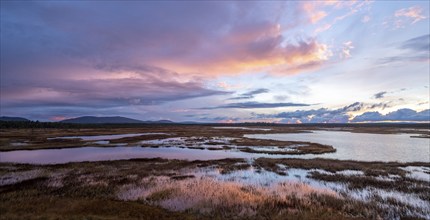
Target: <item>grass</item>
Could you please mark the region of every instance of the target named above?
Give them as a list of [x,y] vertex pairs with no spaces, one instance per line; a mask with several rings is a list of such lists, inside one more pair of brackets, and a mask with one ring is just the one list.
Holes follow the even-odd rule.
[[359,176],[353,175],[349,176],[336,174],[332,175],[323,174],[318,172],[311,172],[310,177],[314,179],[321,180],[327,182],[339,182],[348,183],[348,187],[351,189],[364,189],[370,187],[379,188],[377,189],[393,190],[410,194],[413,193],[419,195],[420,198],[427,201],[430,201],[430,194],[428,193],[430,190],[429,182],[421,181],[404,177],[391,179],[393,181],[386,181],[377,179],[371,176]]
[[281,169],[277,164],[282,164],[290,168],[313,169],[322,169],[333,173],[337,171],[348,170],[359,170],[364,172],[366,176],[388,176],[389,174],[396,175],[404,176],[407,172],[398,167],[415,166],[424,166],[429,167],[430,163],[426,162],[413,162],[409,163],[387,162],[367,162],[347,160],[321,159],[323,158],[309,159],[305,159],[291,158],[285,159],[259,158],[255,160],[256,166],[264,168],[271,171],[277,172]]
[[63,198],[55,196],[43,196],[45,195],[30,196],[28,195],[36,192],[24,191],[14,195],[14,198],[10,198],[10,195],[1,195],[2,201],[0,205],[0,219],[149,219],[196,219],[196,217],[186,213],[181,213],[169,211],[164,209],[136,202],[128,201],[120,201],[101,199],[69,198]]
[[[50,165],[39,165],[0,163],[0,219],[232,219],[390,219],[394,218],[407,219],[420,218],[417,214],[425,212],[402,202],[394,197],[385,198],[375,194],[366,201],[360,201],[340,192],[317,190],[304,183],[287,182],[272,186],[259,185],[255,186],[228,180],[219,180],[198,174],[202,170],[213,170],[223,175],[253,168],[257,172],[269,171],[286,175],[289,168],[309,169],[321,169],[331,173],[311,172],[308,177],[327,183],[341,183],[347,185],[348,192],[372,188],[400,192],[413,196],[417,195],[426,202],[430,201],[428,182],[412,179],[399,167],[416,166],[430,167],[430,163],[365,162],[324,159],[279,159],[259,158],[252,162],[241,159],[228,159],[209,161],[185,161],[156,158],[113,161],[87,162]],[[161,126],[155,125],[129,128],[51,129],[4,129],[0,131],[0,150],[58,148],[84,146],[87,142],[76,139],[66,139],[46,140],[50,137],[164,132],[170,135],[147,135],[111,140],[114,144],[123,143],[134,145],[143,140],[150,140],[174,137],[184,137],[191,141],[182,147],[200,148],[212,150],[229,150],[233,149],[256,151],[253,147],[276,146],[280,148],[296,146],[297,152],[310,153],[324,153],[336,150],[329,146],[303,142],[264,140],[244,138],[244,134],[290,133],[321,128],[309,126],[270,126],[271,131],[215,129],[204,125],[188,126],[183,125]],[[340,129],[356,132],[393,133],[399,132],[399,128],[349,127]],[[353,170],[362,171],[365,175],[341,175],[336,171]],[[381,177],[388,177],[392,175],[399,176],[391,181],[377,179]],[[29,142],[24,146],[11,146],[12,142]],[[220,141],[217,137],[232,137],[226,142]],[[131,197],[118,197],[122,193]],[[160,147],[160,145],[151,145],[150,147]]]
[[[153,135],[125,138],[109,141],[114,144],[121,143],[134,144],[142,140],[147,140],[164,138],[169,137],[201,137],[205,138],[218,137],[224,137],[241,138],[241,140],[233,140],[231,143],[238,146],[283,146],[293,144],[292,142],[278,142],[270,140],[260,140],[243,138],[243,135],[248,134],[294,133],[301,132],[307,132],[310,130],[330,130],[334,129],[342,131],[370,133],[385,133],[389,134],[396,133],[403,133],[418,134],[422,137],[426,138],[430,137],[429,131],[411,128],[405,129],[401,127],[357,125],[353,126],[337,125],[330,125],[326,126],[320,125],[297,125],[293,126],[283,125],[266,125],[256,126],[272,129],[267,131],[260,130],[226,129],[216,129],[212,127],[216,125],[144,125],[136,126],[130,125],[130,127],[113,127],[105,128],[101,127],[85,128],[69,128],[65,129],[55,128],[42,128],[32,129],[28,128],[16,129],[0,129],[0,151],[41,149],[60,148],[82,146],[87,142],[76,139],[60,140],[52,140],[48,141],[47,138],[66,136],[81,136],[102,135],[135,133],[167,133],[170,135]],[[25,142],[29,145],[21,146],[12,146],[13,142]],[[99,145],[102,146],[111,146],[109,145]],[[247,127],[256,127],[248,125]],[[210,143],[208,144],[215,144],[216,142]]]
[[[317,190],[304,183],[286,182],[275,186],[257,185],[247,185],[239,182],[221,181],[199,176],[196,170],[204,169],[217,170],[221,175],[249,169],[251,165],[242,159],[228,159],[213,161],[191,161],[157,159],[139,159],[116,161],[74,163],[55,165],[27,165],[0,163],[0,179],[5,176],[36,173],[15,182],[0,186],[0,219],[54,219],[58,218],[81,219],[154,219],[224,219],[228,218],[247,219],[360,219],[415,217],[409,211],[417,208],[407,206],[394,198],[385,199],[375,196],[366,202],[349,198],[335,192]],[[320,159],[305,160],[299,159],[267,159],[259,158],[252,164],[256,169],[277,171],[278,164],[283,164],[290,168],[318,168],[333,172],[350,169],[367,171],[373,174],[381,173],[402,175],[398,182],[393,183],[376,180],[371,176],[349,176],[334,174],[330,175],[311,173],[312,178],[329,182],[341,182],[348,183],[352,189],[359,189],[373,187],[413,194],[428,195],[428,189],[417,180],[407,179],[403,170],[397,167],[412,166],[430,166],[428,163],[372,163],[353,161],[344,161]],[[380,207],[380,203],[390,205],[390,209]],[[428,197],[421,198],[428,201]]]
[[[306,146],[291,147],[292,150],[287,151],[277,150],[272,151],[262,150],[257,150],[251,147],[239,148],[240,151],[248,153],[258,153],[262,154],[281,155],[294,155],[313,154],[317,154],[332,153],[337,152],[335,148],[331,146],[314,143],[298,142],[292,145],[295,145],[300,143],[300,145],[304,145]],[[288,146],[284,147],[280,147],[283,148],[288,148]]]

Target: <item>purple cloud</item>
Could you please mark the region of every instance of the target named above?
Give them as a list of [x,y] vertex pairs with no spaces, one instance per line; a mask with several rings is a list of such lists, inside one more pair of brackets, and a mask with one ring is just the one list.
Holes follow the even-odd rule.
[[255,97],[255,95],[266,93],[268,93],[270,90],[263,88],[259,88],[261,89],[258,89],[248,92],[240,94],[238,97],[229,98],[229,100],[234,100],[247,99],[251,99]]
[[410,121],[425,122],[429,122],[430,120],[430,109],[424,110],[420,112],[415,111],[411,109],[403,108],[405,109],[399,109],[395,111],[389,113],[385,115],[383,115],[378,112],[367,112],[357,116],[351,121],[355,122],[367,122],[388,121]]
[[372,96],[376,99],[380,99],[384,97],[387,92],[385,91],[381,92],[379,92],[373,95],[375,96]]
[[359,102],[356,102],[352,104],[341,108],[331,110],[331,109],[324,108],[308,110],[300,110],[289,112],[284,112],[276,114],[253,114],[258,118],[278,118],[282,119],[281,122],[288,123],[341,123],[371,121],[429,121],[428,117],[429,109],[418,113],[410,109],[400,109],[384,116],[377,112],[372,111],[366,112],[361,115],[354,117],[349,113],[370,110],[377,108],[385,108],[387,105],[383,103],[371,104],[367,104]]
[[236,109],[234,108],[240,109],[244,109],[263,108],[270,108],[289,107],[297,107],[310,106],[310,104],[296,103],[269,103],[251,102],[243,102],[239,103],[231,103],[212,107],[208,107],[200,108],[198,109],[208,109],[206,110],[215,109],[225,109],[229,108]]

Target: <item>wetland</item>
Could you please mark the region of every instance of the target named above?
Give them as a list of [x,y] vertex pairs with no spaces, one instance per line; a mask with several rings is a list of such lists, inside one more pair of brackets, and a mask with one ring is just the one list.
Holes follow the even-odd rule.
[[[383,127],[363,127],[260,126],[165,125],[147,125],[143,126],[104,128],[1,129],[0,174],[1,219],[52,219],[59,218],[80,219],[84,218],[99,219],[119,218],[124,219],[274,219],[400,219],[407,218],[430,219],[430,162],[428,156],[429,130],[425,128]],[[425,138],[412,138],[417,135]]]

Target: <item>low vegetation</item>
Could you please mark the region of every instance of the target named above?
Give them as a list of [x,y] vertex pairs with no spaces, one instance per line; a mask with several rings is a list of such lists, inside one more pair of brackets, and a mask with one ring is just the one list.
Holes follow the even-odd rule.
[[[429,163],[372,163],[353,161],[344,161],[320,159],[258,159],[251,163],[241,159],[229,159],[210,161],[189,161],[158,159],[140,159],[116,161],[75,163],[52,165],[37,165],[4,163],[0,164],[0,210],[2,219],[71,218],[81,218],[102,219],[111,218],[134,219],[223,219],[227,218],[288,219],[307,218],[330,219],[372,219],[379,218],[388,219],[402,217],[423,217],[425,211],[392,198],[383,198],[376,194],[365,201],[351,197],[344,191],[337,191],[329,188],[323,189],[315,188],[305,182],[283,181],[276,183],[255,182],[251,179],[235,180],[228,178],[237,176],[237,172],[253,170],[257,173],[262,172],[289,172],[288,169],[295,168],[310,170],[309,177],[317,181],[347,184],[345,190],[354,190],[372,187],[376,189],[402,192],[417,196],[428,203],[428,182],[411,179],[407,179],[407,172],[399,167],[414,166],[430,167]],[[380,176],[399,175],[399,181],[408,180],[402,183],[374,179]],[[360,170],[367,175],[340,175],[337,171]],[[311,171],[314,169],[323,170],[324,172]],[[380,206],[388,202],[390,206]]]
[[[326,159],[269,158],[198,161],[155,159],[140,159],[43,165],[0,163],[0,219],[232,219],[415,219],[430,218],[430,180],[414,178],[409,168],[414,167],[420,168],[426,175],[430,170],[430,162],[403,163],[393,162],[367,162]],[[272,154],[316,154],[335,152],[333,147],[315,143],[267,140],[245,138],[244,134],[257,134],[299,132],[306,132],[312,126],[269,126],[271,130],[219,129],[203,125],[170,125],[122,126],[108,128],[79,126],[62,128],[45,128],[1,129],[0,150],[59,148],[96,145],[102,147],[123,145],[128,146],[159,147],[173,146],[186,148]],[[97,144],[79,139],[51,139],[55,137],[106,135],[128,133],[147,133],[144,135],[115,139],[105,143]],[[374,130],[374,127],[326,127],[322,129],[351,130],[358,132]],[[394,132],[404,128],[382,127],[379,132]],[[294,172],[304,172],[304,176],[295,176]],[[172,142],[154,141],[167,139],[177,140]],[[256,128],[269,128],[264,125],[255,125]]]
[[[308,132],[312,130],[330,130],[351,132],[378,133],[409,133],[414,137],[426,138],[430,137],[430,124],[406,125],[401,125],[377,124],[371,125],[367,124],[357,125],[336,124],[318,125],[295,125],[255,124],[234,125],[237,126],[246,126],[252,128],[257,128],[257,130],[233,129],[216,129],[215,126],[227,126],[225,125],[184,125],[172,124],[168,125],[128,124],[95,124],[91,125],[79,124],[50,123],[34,122],[8,122],[0,121],[0,151],[38,149],[57,148],[61,148],[81,146],[87,143],[79,139],[55,140],[47,140],[51,138],[65,136],[84,136],[135,133],[164,133],[169,134],[169,137],[203,137],[207,138],[216,137],[221,137],[242,138],[231,143],[239,146],[276,146],[285,145],[285,143],[275,143],[271,140],[260,140],[244,138],[242,137],[247,134],[263,134],[286,133]],[[112,140],[112,144],[124,143],[129,144],[134,144],[139,141],[166,138],[166,135],[155,135],[151,136],[143,136]],[[110,145],[96,145],[99,146],[112,146]],[[265,128],[267,130],[262,130],[258,128]]]

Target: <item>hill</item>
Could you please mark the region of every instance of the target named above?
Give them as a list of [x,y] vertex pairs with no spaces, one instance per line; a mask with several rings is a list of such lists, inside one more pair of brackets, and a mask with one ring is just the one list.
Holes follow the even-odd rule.
[[144,123],[144,122],[139,120],[127,118],[125,117],[116,116],[110,117],[104,117],[86,116],[82,116],[84,117],[80,117],[59,121],[62,123],[68,123],[87,124],[120,124],[139,123]]
[[19,122],[30,121],[30,120],[25,118],[19,117],[12,117],[2,116],[1,118],[0,116],[0,121],[9,121],[13,122],[15,121]]
[[58,122],[65,123],[86,124],[172,124],[175,123],[169,120],[148,121],[144,121],[123,117],[120,116],[106,117],[84,116],[83,117],[79,117],[60,121]]

